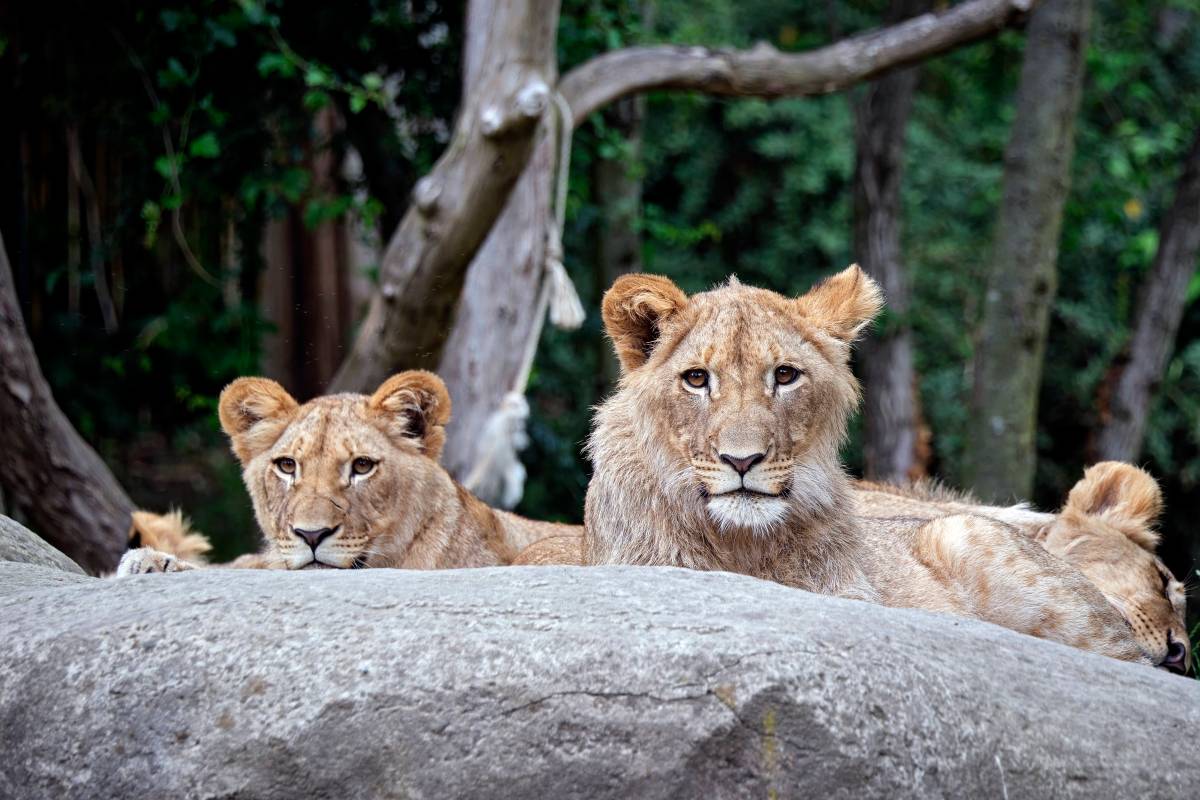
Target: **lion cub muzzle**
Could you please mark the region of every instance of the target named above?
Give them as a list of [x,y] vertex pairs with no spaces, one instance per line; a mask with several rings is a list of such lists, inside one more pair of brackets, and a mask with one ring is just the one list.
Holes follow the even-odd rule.
[[294,527],[291,532],[309,545],[315,555],[317,549],[321,542],[335,534],[340,527],[325,527],[313,530]]
[[343,566],[344,556],[334,553],[335,538],[342,531],[345,514],[342,505],[325,496],[313,494],[297,497],[286,528],[297,541],[294,549],[300,562],[297,566],[321,565],[326,566]]

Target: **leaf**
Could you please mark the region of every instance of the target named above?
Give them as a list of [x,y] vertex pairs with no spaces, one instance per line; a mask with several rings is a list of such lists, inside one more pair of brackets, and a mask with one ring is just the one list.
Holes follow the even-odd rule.
[[191,77],[178,59],[173,57],[168,60],[167,69],[158,71],[157,78],[159,85],[165,88],[169,88],[180,85],[189,85],[193,82]]
[[313,87],[320,87],[327,86],[332,82],[331,75],[319,67],[311,66],[306,72],[304,77],[306,85]]
[[189,147],[190,156],[204,158],[217,158],[220,154],[220,144],[215,134],[211,131],[203,134],[192,141]]
[[331,101],[329,96],[325,91],[317,89],[306,92],[302,101],[305,108],[309,111],[317,111],[329,105]]
[[266,53],[260,57],[257,66],[257,70],[261,76],[267,77],[273,74],[277,74],[284,78],[291,77],[295,74],[295,67],[285,56],[279,53]]
[[1200,295],[1200,272],[1193,274],[1186,291],[1186,305],[1193,303]]
[[377,73],[372,72],[365,74],[362,78],[362,85],[369,90],[374,91],[381,89],[383,85],[383,78]]
[[173,159],[168,156],[164,155],[156,158],[154,162],[154,168],[157,173],[165,179],[171,180],[175,175],[180,165],[180,159],[178,155]]
[[236,44],[236,36],[230,29],[210,19],[206,20],[205,24],[215,42],[226,47],[233,48]]
[[349,101],[349,107],[352,113],[357,114],[361,112],[367,105],[367,97],[365,94],[356,91],[351,94]]

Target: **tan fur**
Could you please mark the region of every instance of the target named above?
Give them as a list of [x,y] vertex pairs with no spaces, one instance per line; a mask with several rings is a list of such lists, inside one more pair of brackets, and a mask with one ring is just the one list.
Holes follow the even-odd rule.
[[904,487],[857,481],[853,488],[858,513],[866,519],[902,517],[914,519],[933,519],[950,514],[970,513],[1004,521],[1083,573],[1128,622],[1138,642],[1155,664],[1176,671],[1186,671],[1190,662],[1189,644],[1185,622],[1185,589],[1154,553],[1159,538],[1153,526],[1162,506],[1161,492],[1151,475],[1134,466],[1118,462],[1103,462],[1088,469],[1083,479],[1073,488],[1063,509],[1057,514],[1040,513],[1023,506],[999,507],[980,504],[969,495],[926,484]]
[[[227,386],[219,402],[220,420],[243,467],[243,477],[267,544],[259,555],[241,559],[231,566],[290,569],[380,567],[427,569],[509,564],[521,549],[545,536],[572,531],[571,526],[536,522],[490,508],[457,484],[437,461],[445,440],[444,426],[450,419],[450,399],[440,378],[425,371],[410,371],[391,377],[371,396],[344,394],[321,397],[300,406],[278,383],[261,378],[242,378]],[[303,539],[298,531],[332,531],[313,545]],[[375,464],[368,473],[356,475],[351,467],[361,457]],[[281,458],[295,462],[291,475],[281,467]]]
[[211,550],[211,544],[206,536],[193,530],[189,521],[178,509],[163,515],[143,510],[137,510],[131,513],[131,525],[128,538],[128,549],[135,549],[144,547],[169,553],[191,562],[204,563],[206,554]]
[[[868,525],[854,516],[850,483],[837,452],[860,392],[849,366],[851,343],[882,305],[878,287],[855,265],[795,299],[733,282],[689,298],[665,279],[635,274],[618,279],[604,300],[604,320],[624,370],[617,392],[598,409],[588,447],[594,466],[585,509],[584,560],[590,564],[654,564],[739,572],[818,592],[967,615],[1119,658],[1149,663],[1122,618],[1083,576],[1004,523],[969,513],[937,520],[873,520]],[[780,365],[801,370],[799,379],[781,386],[774,379]],[[684,379],[695,370],[707,370],[709,385],[699,391]],[[741,476],[735,464],[751,464]]]
[[577,532],[547,537],[532,544],[521,551],[513,562],[514,566],[528,565],[533,566],[556,565],[583,565],[583,544],[582,527]]

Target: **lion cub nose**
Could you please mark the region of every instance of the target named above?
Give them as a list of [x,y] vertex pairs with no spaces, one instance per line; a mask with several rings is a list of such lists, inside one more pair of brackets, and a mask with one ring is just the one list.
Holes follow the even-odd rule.
[[298,528],[293,528],[293,533],[304,541],[315,551],[320,542],[336,533],[337,528],[324,527],[319,529],[309,530]]
[[765,459],[765,453],[757,453],[744,457],[737,457],[727,454],[720,454],[719,459],[730,465],[740,476],[744,476],[748,472],[757,464]]
[[1171,671],[1181,674],[1186,674],[1187,666],[1186,660],[1187,652],[1186,646],[1168,634],[1168,649],[1165,657],[1159,665]]

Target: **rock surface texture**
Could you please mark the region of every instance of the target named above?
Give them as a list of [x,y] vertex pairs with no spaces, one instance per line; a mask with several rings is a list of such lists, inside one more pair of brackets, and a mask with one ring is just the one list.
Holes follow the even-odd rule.
[[84,571],[74,561],[29,530],[8,517],[0,515],[0,562],[7,561],[55,567],[61,570],[82,575]]
[[896,797],[1195,797],[1200,775],[1194,732],[1200,729],[1200,683],[1024,637],[984,624],[821,597],[740,576],[659,568],[505,568],[431,572],[376,570],[290,573],[216,570],[102,580],[28,564],[0,563],[0,798],[361,798]]

